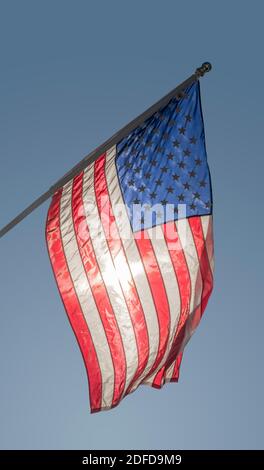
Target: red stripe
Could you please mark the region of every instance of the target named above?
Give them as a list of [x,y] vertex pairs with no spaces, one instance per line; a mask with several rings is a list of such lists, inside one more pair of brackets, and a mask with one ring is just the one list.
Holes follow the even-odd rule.
[[87,222],[82,196],[83,192],[83,172],[73,180],[72,197],[73,220],[76,238],[78,243],[79,251],[95,303],[99,313],[109,346],[115,372],[114,377],[114,392],[112,405],[115,406],[121,399],[125,384],[126,374],[126,364],[124,350],[119,329],[108,294],[103,281],[94,251]]
[[170,382],[178,382],[179,378],[180,367],[181,365],[183,354],[183,352],[181,352],[177,357],[175,363],[173,373],[170,379]]
[[141,237],[136,237],[135,240],[142,260],[152,295],[157,315],[159,326],[159,345],[157,355],[154,363],[151,369],[145,378],[145,379],[155,372],[161,361],[166,351],[168,341],[170,332],[170,310],[163,279],[159,267],[147,230],[141,232]]
[[136,340],[138,355],[138,367],[135,375],[130,384],[129,390],[133,383],[141,374],[144,370],[148,361],[149,351],[149,345],[148,332],[144,314],[135,284],[130,270],[125,251],[123,247],[115,220],[108,191],[107,182],[105,172],[106,155],[104,153],[95,163],[95,191],[98,208],[104,230],[110,253],[114,262],[118,267],[123,265],[128,268],[128,276],[123,276],[121,271],[118,277],[125,301],[131,318]]
[[[214,252],[213,235],[213,229],[212,216],[210,216],[209,219],[208,223],[208,227],[206,235],[204,234],[206,245],[207,253],[209,261],[213,261],[212,260],[214,256]],[[211,271],[212,276],[213,278],[213,274],[211,266],[210,265]]]
[[180,315],[172,347],[166,362],[162,368],[155,377],[153,382],[157,386],[161,386],[165,378],[166,370],[177,357],[184,336],[185,324],[190,312],[191,288],[191,281],[188,267],[185,256],[174,221],[164,224],[162,228],[164,236],[172,264],[178,284],[181,307]]
[[199,261],[201,273],[203,284],[201,304],[201,309],[200,316],[202,316],[208,302],[213,286],[213,278],[208,257],[201,221],[200,217],[193,217],[189,219],[189,223],[192,233]]
[[97,356],[90,333],[77,296],[69,271],[62,243],[60,228],[60,205],[62,189],[54,195],[48,212],[46,228],[46,240],[52,267],[62,300],[71,325],[73,329],[81,351],[87,372],[89,388],[90,403],[91,411],[93,412],[101,410],[102,392],[102,380],[101,373]]
[[164,366],[160,371],[159,371],[151,385],[153,387],[159,389],[163,386],[165,382],[178,382],[179,378],[179,373],[182,359],[183,355],[182,351],[177,357],[174,363],[173,374],[172,372],[171,378],[168,379],[166,376],[166,371]]

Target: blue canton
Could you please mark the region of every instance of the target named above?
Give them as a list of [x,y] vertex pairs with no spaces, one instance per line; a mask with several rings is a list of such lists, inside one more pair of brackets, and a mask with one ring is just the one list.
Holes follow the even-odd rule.
[[[186,89],[181,99],[174,98],[165,106],[148,119],[142,126],[136,128],[124,139],[117,146],[116,167],[122,194],[125,202],[133,231],[141,230],[184,217],[212,214],[212,207],[211,186],[209,169],[207,163],[203,120],[201,108],[199,83],[197,82]],[[151,217],[146,216],[148,211],[151,211]],[[185,213],[179,209],[185,206]],[[160,208],[155,212],[152,207]],[[165,210],[168,206],[169,210]]]

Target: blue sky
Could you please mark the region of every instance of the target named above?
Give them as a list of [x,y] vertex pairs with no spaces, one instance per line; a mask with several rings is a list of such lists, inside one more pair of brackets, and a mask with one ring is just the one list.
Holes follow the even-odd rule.
[[78,448],[95,449],[128,448],[198,449],[215,448],[263,448],[264,411],[263,406],[264,381],[263,374],[263,218],[263,96],[262,23],[264,8],[259,1],[230,2],[190,1],[186,3],[171,0],[122,2],[118,1],[13,1],[0,2],[0,41],[1,63],[0,94],[1,226],[46,189],[90,151],[188,76],[206,59],[212,62],[213,70],[201,80],[202,99],[208,155],[213,184],[216,261],[215,289],[199,328],[186,349],[179,383],[166,386],[160,391],[143,386],[111,412],[89,415],[87,382],[84,365],[74,336],[69,325],[53,278],[45,245],[44,230],[48,202],[0,241],[1,314],[0,319],[0,447],[4,449]]

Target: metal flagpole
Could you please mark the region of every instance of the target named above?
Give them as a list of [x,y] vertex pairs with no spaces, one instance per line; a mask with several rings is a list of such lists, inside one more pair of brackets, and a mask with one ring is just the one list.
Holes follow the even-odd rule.
[[9,231],[31,213],[44,202],[48,199],[60,188],[82,171],[89,164],[93,162],[109,148],[115,145],[126,136],[135,128],[140,125],[160,108],[164,106],[175,96],[180,98],[182,91],[205,74],[211,70],[212,66],[209,62],[205,62],[188,78],[144,112],[134,119],[101,145],[86,156],[76,165],[31,204],[0,230],[0,238],[4,236]]

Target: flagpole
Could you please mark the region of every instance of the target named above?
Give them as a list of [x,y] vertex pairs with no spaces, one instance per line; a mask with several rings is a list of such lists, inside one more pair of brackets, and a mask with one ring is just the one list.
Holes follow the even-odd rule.
[[0,238],[2,237],[49,198],[61,187],[73,178],[94,161],[109,148],[115,145],[126,136],[135,128],[140,125],[160,108],[164,106],[174,97],[181,98],[181,93],[190,85],[212,69],[212,65],[208,62],[204,62],[201,67],[197,68],[195,72],[188,78],[149,108],[125,126],[106,141],[86,156],[76,165],[39,197],[28,206],[5,226],[0,231]]

